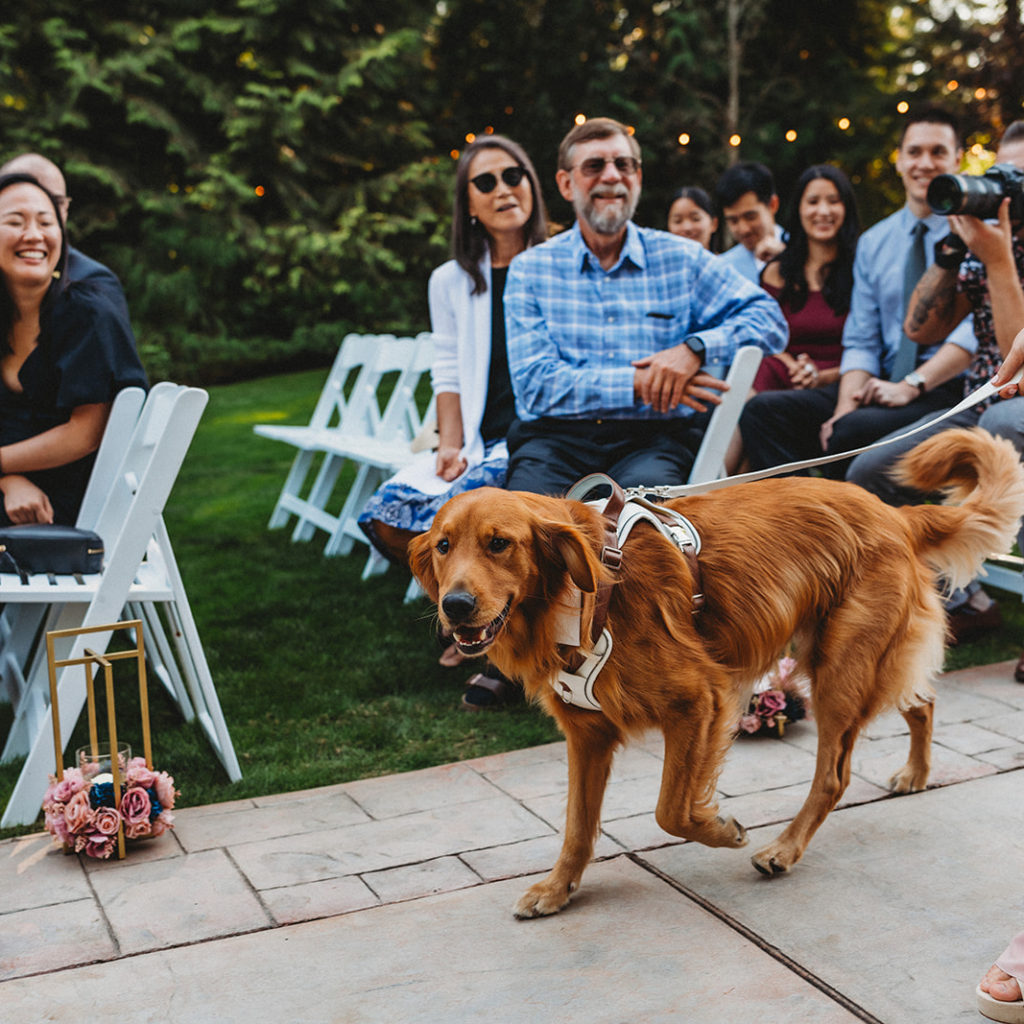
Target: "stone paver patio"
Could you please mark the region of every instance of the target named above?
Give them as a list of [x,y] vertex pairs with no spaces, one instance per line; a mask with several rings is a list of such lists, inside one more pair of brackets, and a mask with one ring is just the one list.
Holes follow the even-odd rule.
[[[660,737],[620,752],[606,796],[596,858],[569,910],[544,921],[515,922],[509,909],[529,876],[549,869],[558,852],[566,789],[565,748],[559,743],[407,774],[176,812],[176,830],[134,850],[123,863],[64,856],[44,833],[0,843],[0,1020],[239,1021],[509,1020],[652,1021],[981,1021],[973,1005],[973,983],[1024,920],[1024,691],[1007,663],[948,674],[939,684],[930,792],[892,799],[882,787],[907,754],[905,728],[898,714],[875,721],[856,747],[851,788],[791,875],[768,882],[751,869],[748,856],[794,814],[806,794],[814,766],[814,724],[798,723],[782,739],[745,737],[735,743],[719,782],[722,806],[755,833],[747,851],[712,850],[673,839],[656,826],[653,814],[661,773]],[[100,995],[128,988],[137,1014]]]

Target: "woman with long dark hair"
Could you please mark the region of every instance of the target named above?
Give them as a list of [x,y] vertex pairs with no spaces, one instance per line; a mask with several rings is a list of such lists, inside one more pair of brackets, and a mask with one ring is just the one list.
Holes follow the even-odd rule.
[[74,524],[115,394],[124,387],[147,385],[123,305],[114,302],[109,292],[86,281],[68,282],[66,272],[68,244],[56,198],[29,174],[10,174],[0,178],[0,460],[0,524],[49,523]]
[[696,186],[686,186],[677,190],[672,196],[667,217],[667,230],[671,233],[696,241],[710,251],[713,237],[718,228],[718,220],[712,200],[705,190]]
[[754,391],[815,387],[838,379],[843,327],[849,308],[853,284],[853,262],[860,227],[853,187],[845,174],[832,164],[813,165],[802,174],[796,187],[796,206],[785,250],[764,267],[760,284],[778,300],[791,331],[788,349],[776,356],[766,356],[754,381]]
[[[513,141],[498,134],[477,138],[461,155],[456,172],[452,235],[453,259],[438,267],[429,278],[428,293],[435,354],[431,380],[436,398],[438,446],[384,484],[364,507],[358,522],[376,547],[391,559],[405,565],[408,541],[429,527],[438,509],[453,495],[481,486],[503,486],[507,465],[506,433],[516,415],[506,350],[503,294],[508,265],[517,254],[547,238],[547,217],[537,174],[527,154]],[[475,691],[489,683],[470,685],[465,706],[496,706],[501,703],[503,680],[490,680],[500,685],[479,696]],[[457,665],[462,658],[452,645],[442,657],[442,664]]]

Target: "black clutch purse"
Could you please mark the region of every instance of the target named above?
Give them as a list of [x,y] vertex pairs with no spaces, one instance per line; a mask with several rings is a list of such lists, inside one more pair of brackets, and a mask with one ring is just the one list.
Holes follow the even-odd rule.
[[24,582],[28,574],[41,573],[57,575],[92,574],[101,572],[105,548],[102,539],[93,531],[56,524],[27,524],[0,527],[0,572],[17,572]]

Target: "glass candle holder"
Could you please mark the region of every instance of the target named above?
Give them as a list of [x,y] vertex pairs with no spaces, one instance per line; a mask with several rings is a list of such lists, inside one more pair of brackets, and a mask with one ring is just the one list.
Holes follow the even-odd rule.
[[[111,748],[109,742],[100,742],[94,747],[90,744],[76,749],[76,764],[81,770],[84,777],[89,778],[99,775],[112,774],[112,763]],[[131,747],[126,743],[118,742],[117,747],[119,774],[123,784],[128,762],[132,756]]]

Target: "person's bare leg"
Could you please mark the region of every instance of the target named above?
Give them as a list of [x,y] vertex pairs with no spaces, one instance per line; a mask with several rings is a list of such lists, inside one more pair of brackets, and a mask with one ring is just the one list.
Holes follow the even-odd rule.
[[395,527],[379,521],[374,521],[374,532],[377,539],[386,549],[395,561],[404,566],[408,566],[407,548],[410,541],[417,535],[415,532]]

